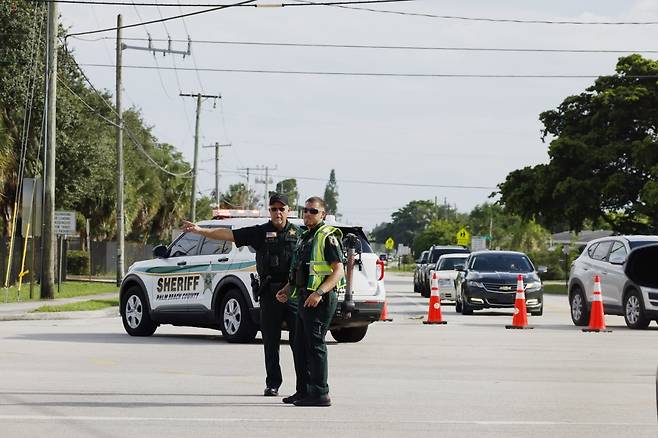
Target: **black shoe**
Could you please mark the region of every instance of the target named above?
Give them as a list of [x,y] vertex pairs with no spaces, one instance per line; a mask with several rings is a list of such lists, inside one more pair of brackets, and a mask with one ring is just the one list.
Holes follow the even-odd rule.
[[325,394],[320,396],[310,396],[294,402],[292,403],[296,406],[311,406],[326,407],[331,406],[331,400],[329,396]]
[[266,396],[273,397],[278,396],[278,388],[274,388],[266,387],[263,395]]
[[295,392],[294,394],[289,396],[282,399],[282,402],[288,404],[292,404],[299,400],[301,400],[307,397],[307,395],[303,393]]

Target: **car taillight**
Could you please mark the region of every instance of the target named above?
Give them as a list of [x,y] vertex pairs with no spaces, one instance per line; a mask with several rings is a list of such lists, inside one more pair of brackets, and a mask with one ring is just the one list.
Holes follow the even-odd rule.
[[378,259],[376,261],[377,270],[376,268],[377,281],[379,281],[383,279],[384,277],[384,271],[385,271],[384,267],[384,263],[382,260]]

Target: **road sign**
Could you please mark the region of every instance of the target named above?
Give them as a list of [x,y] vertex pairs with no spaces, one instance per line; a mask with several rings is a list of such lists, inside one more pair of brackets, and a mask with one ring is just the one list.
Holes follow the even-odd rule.
[[487,241],[486,236],[472,236],[471,241],[471,251],[475,251],[486,250],[487,248]]
[[385,241],[385,248],[390,251],[393,250],[395,244],[394,240],[390,237]]
[[466,228],[462,228],[457,232],[456,236],[457,244],[461,246],[468,246],[471,242],[471,236],[467,229]]
[[76,235],[76,211],[55,211],[54,228],[55,234],[60,235]]

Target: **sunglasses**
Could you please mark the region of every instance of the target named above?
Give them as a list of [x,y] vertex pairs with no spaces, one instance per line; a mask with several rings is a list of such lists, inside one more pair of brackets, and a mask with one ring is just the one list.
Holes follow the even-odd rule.
[[303,208],[303,213],[305,214],[309,213],[313,215],[317,215],[320,211],[324,211],[314,208]]
[[284,212],[286,211],[286,207],[269,207],[269,210],[272,212]]

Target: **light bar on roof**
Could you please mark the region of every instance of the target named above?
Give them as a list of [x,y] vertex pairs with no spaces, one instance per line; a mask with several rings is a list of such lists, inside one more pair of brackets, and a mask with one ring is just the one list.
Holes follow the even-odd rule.
[[256,217],[260,217],[260,211],[256,209],[254,210],[228,209],[213,209],[212,211],[213,219],[234,218]]

